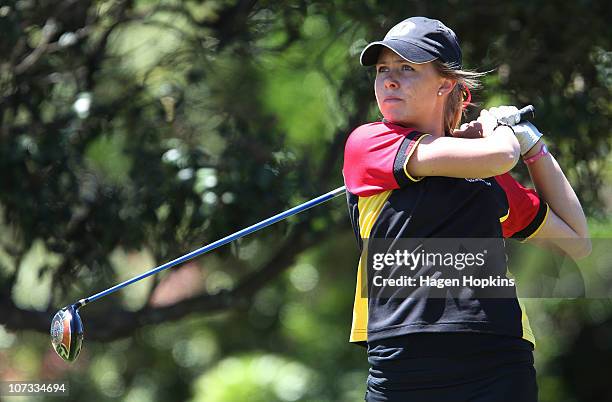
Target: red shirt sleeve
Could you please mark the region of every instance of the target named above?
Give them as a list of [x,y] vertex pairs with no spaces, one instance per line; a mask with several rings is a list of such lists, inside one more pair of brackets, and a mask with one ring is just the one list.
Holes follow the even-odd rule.
[[413,182],[418,181],[422,178],[413,178],[406,172],[405,165],[420,140],[426,135],[412,129],[384,122],[377,122],[360,126],[350,134],[345,145],[343,175],[348,191],[359,196],[370,196],[384,191],[396,189]]
[[494,177],[506,194],[509,207],[507,215],[501,219],[504,238],[509,238],[526,239],[534,235],[541,227],[544,223],[548,214],[549,207],[539,196],[535,190],[524,187],[508,173]]

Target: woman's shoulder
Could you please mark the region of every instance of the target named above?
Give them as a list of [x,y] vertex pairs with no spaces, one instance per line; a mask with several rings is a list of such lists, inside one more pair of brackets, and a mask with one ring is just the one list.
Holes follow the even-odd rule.
[[[402,126],[383,121],[363,124],[352,131],[346,140],[344,152],[345,156],[345,160],[351,163],[358,162],[358,164],[364,166],[379,165],[384,161],[388,162],[390,166],[394,166],[396,157],[400,153],[404,155],[407,148],[416,142],[420,135],[417,131],[412,128]],[[372,162],[368,164],[365,160]],[[399,151],[404,150],[404,154]]]

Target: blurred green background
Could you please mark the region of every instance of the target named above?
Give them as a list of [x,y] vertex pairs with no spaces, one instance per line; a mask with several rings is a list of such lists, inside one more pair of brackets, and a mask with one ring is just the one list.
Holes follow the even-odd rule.
[[[390,27],[407,16],[422,15],[441,19],[460,36],[466,68],[490,72],[474,100],[481,106],[535,104],[538,125],[583,203],[597,251],[580,265],[583,276],[612,272],[612,183],[610,119],[612,108],[611,2],[607,1],[406,1],[108,0],[0,0],[0,380],[68,380],[71,401],[339,401],[363,401],[368,366],[365,349],[348,343],[358,254],[343,198],[339,198],[191,262],[141,282],[81,310],[86,342],[77,363],[67,365],[52,352],[48,333],[51,317],[58,309],[269,216],[341,185],[342,150],[347,134],[358,125],[379,118],[373,95],[373,71],[360,67],[357,56],[368,41],[381,38]],[[612,304],[609,297],[524,300],[538,343],[536,356],[541,402],[612,401]],[[527,170],[518,165],[512,175],[529,185]],[[14,398],[8,400],[47,400],[41,397]],[[471,108],[468,119],[478,115],[478,108]]]

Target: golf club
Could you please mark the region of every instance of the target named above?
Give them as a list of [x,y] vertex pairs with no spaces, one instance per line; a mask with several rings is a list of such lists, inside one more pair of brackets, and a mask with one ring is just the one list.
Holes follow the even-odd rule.
[[[169,268],[187,261],[277,222],[291,216],[318,205],[345,193],[346,187],[342,186],[318,197],[241,230],[200,248],[110,288],[78,301],[59,310],[53,317],[50,330],[52,346],[58,355],[63,359],[70,362],[75,361],[81,351],[84,331],[82,322],[78,310],[82,307],[98,299],[108,295],[122,288]],[[521,122],[535,117],[535,109],[531,104],[519,110]]]
[[271,225],[279,221],[325,202],[345,192],[345,185],[304,203],[266,219],[189,253],[112,287],[60,309],[53,317],[50,330],[52,345],[58,355],[63,359],[70,362],[75,361],[81,351],[84,330],[78,310],[82,307],[98,299],[108,295],[120,289],[157,273],[168,268],[172,267],[194,258],[247,235],[251,233]]

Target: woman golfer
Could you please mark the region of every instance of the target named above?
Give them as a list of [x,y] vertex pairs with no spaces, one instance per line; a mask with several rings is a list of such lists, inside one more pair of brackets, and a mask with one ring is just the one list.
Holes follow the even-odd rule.
[[[380,272],[371,269],[368,243],[376,238],[388,241],[395,246],[411,239],[448,239],[471,238],[494,239],[515,238],[558,249],[576,259],[589,255],[591,246],[585,218],[580,203],[561,169],[542,141],[540,132],[530,123],[516,124],[517,108],[502,107],[482,112],[478,121],[459,127],[465,95],[477,84],[478,74],[462,70],[462,54],[455,33],[439,21],[421,17],[412,17],[391,28],[383,40],[369,44],[361,54],[361,65],[376,66],[375,95],[383,120],[360,126],[351,133],[346,144],[343,170],[351,220],[361,251],[350,340],[367,346],[370,367],[365,401],[422,402],[510,402],[537,401],[537,388],[533,357],[535,341],[526,312],[517,298],[514,286],[499,297],[483,297],[475,287],[463,286],[446,289],[422,285],[398,287],[381,284]],[[537,191],[523,187],[507,173],[521,157],[528,168]],[[486,271],[506,280],[506,261],[502,251],[484,257]],[[422,264],[410,272],[422,277],[438,278],[445,272],[437,264]]]

